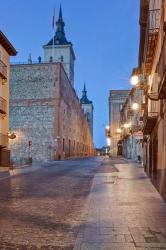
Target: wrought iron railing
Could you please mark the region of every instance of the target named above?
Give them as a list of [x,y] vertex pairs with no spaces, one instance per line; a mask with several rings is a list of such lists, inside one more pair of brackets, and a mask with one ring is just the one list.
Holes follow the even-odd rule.
[[1,97],[0,98],[0,113],[5,114],[6,114],[7,110],[7,104],[6,100]]
[[8,143],[8,136],[9,135],[5,134],[0,133],[0,147],[7,147]]
[[160,89],[162,82],[163,84],[163,79],[166,75],[166,37],[164,37],[164,38],[161,51],[159,61],[157,67],[157,71],[159,75],[161,80],[159,84],[159,89]]
[[0,75],[3,79],[7,79],[7,66],[2,62],[4,61],[0,60]]
[[159,32],[161,17],[161,10],[159,9],[152,9],[150,10],[149,11],[148,16],[146,29],[146,33],[145,37],[146,37],[145,41],[144,54],[144,60],[145,64],[147,64],[146,66],[149,70],[152,66],[153,60],[155,52],[157,41],[158,34]]
[[149,112],[147,108],[144,112],[143,117],[143,124],[145,125],[146,122],[148,118],[152,118],[156,119],[157,118],[159,113],[155,111],[156,112]]

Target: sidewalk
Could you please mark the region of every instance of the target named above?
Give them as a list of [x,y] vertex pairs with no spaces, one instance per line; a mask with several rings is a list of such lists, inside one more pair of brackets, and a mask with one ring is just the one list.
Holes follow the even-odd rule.
[[[137,164],[120,159],[115,159],[111,160],[106,160],[105,169],[95,175],[89,198],[85,207],[85,211],[82,218],[82,225],[78,233],[75,245],[74,250],[119,250],[123,249],[128,250],[138,250],[151,249],[155,250],[160,249],[166,249],[166,206],[159,194],[153,186],[141,167]],[[109,167],[111,168],[110,162],[112,165],[112,171],[108,171]]]
[[46,162],[37,162],[39,163],[34,163],[31,165],[25,164],[27,165],[22,165],[14,166],[13,168],[5,167],[0,167],[0,180],[2,180],[10,177],[13,176],[26,173],[35,171],[36,170],[42,167],[43,166],[45,166]]

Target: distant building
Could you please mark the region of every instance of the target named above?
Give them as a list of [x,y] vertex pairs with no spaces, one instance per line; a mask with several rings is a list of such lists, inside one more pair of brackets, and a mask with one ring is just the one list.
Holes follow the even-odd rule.
[[9,123],[9,69],[10,71],[9,60],[10,56],[15,56],[17,52],[16,51],[4,34],[0,31],[0,166],[5,166],[5,167],[10,165],[10,151],[8,147],[8,143]]
[[143,142],[142,121],[140,121],[141,115],[141,106],[143,94],[143,90],[136,88],[132,88],[123,106],[121,113],[121,125],[120,123],[121,131],[121,136],[123,148],[123,156],[129,159],[131,159],[141,163],[143,159],[143,150],[142,146]]
[[122,154],[122,146],[121,137],[120,133],[116,130],[120,128],[120,114],[126,99],[129,93],[129,90],[110,90],[109,99],[109,122],[111,139],[110,152],[111,156],[123,155]]
[[84,113],[88,122],[90,129],[92,137],[93,139],[93,110],[94,112],[93,102],[89,100],[87,96],[87,92],[85,84],[84,83],[84,87],[82,93],[82,98],[80,100],[81,105],[84,111]]
[[[45,61],[36,63],[22,64],[11,65],[10,100],[10,125],[12,130],[16,133],[17,137],[15,141],[13,140],[10,145],[12,154],[13,161],[23,163],[29,160],[40,161],[47,160],[62,159],[68,157],[72,157],[92,155],[93,153],[93,142],[88,123],[83,112],[78,98],[72,84],[74,77],[74,67],[72,70],[74,59],[74,53],[71,43],[68,43],[65,37],[64,30],[64,23],[62,19],[62,11],[60,7],[59,18],[57,22],[57,30],[54,38],[56,44],[54,50],[51,45],[51,42],[44,47],[45,57]],[[54,55],[53,60],[48,58],[52,56],[50,51],[54,51]],[[63,61],[57,62],[60,55],[63,56]],[[70,66],[71,56],[72,57],[71,68]]]

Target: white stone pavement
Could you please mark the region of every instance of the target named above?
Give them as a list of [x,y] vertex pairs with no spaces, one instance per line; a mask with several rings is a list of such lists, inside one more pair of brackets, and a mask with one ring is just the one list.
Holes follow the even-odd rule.
[[[119,250],[124,249],[128,250],[159,249],[166,249],[166,205],[159,194],[153,186],[141,167],[136,164],[117,159],[112,161],[112,162],[119,172],[107,173],[110,171],[96,173],[91,190],[82,219],[82,226],[81,226],[75,243],[74,250]],[[107,161],[107,170],[110,165]]]

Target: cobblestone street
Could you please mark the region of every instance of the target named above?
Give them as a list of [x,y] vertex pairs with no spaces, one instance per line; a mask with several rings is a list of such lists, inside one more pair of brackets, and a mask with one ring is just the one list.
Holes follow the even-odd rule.
[[128,250],[161,249],[166,249],[166,205],[145,174],[143,170],[139,165],[123,159],[116,159],[90,158],[88,159],[72,160],[50,163],[33,171],[0,180],[0,249],[20,250],[33,249],[46,249],[103,250],[119,250],[124,249]]
[[90,159],[80,160],[51,163],[32,172],[31,171],[21,175],[14,176],[10,178],[0,180],[0,249],[68,249],[73,249],[73,245],[81,223],[81,217],[92,183],[95,172],[100,164],[100,160]]

